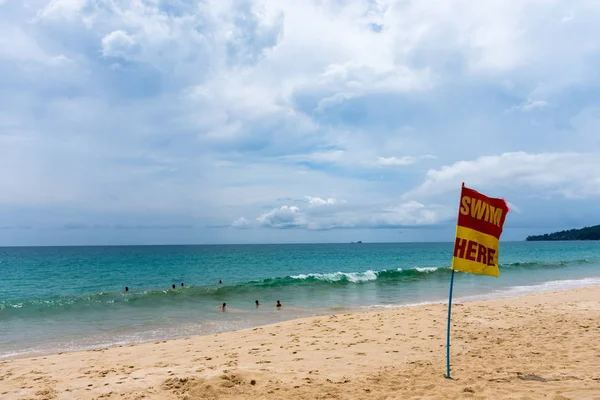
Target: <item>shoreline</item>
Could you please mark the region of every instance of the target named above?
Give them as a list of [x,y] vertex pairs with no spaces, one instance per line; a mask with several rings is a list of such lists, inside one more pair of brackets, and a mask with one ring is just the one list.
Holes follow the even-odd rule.
[[592,393],[600,393],[600,373],[597,368],[600,351],[600,285],[574,289],[530,294],[514,297],[454,303],[452,337],[452,380],[445,379],[445,330],[447,305],[438,303],[382,310],[376,310],[299,318],[264,326],[209,335],[26,358],[0,361],[0,396],[7,399],[34,398],[122,399],[249,398],[312,398],[329,393],[332,398],[355,398],[395,396],[402,398],[435,398],[444,389],[447,398],[459,397],[473,393],[484,398],[508,398],[520,394],[539,399],[554,393],[556,399],[593,398]]
[[[310,309],[304,309],[299,313],[291,314],[287,317],[278,321],[272,321],[253,323],[248,323],[248,327],[225,329],[214,332],[207,332],[196,334],[183,334],[175,336],[133,341],[124,340],[99,344],[94,344],[77,348],[68,349],[58,347],[46,350],[32,351],[23,351],[17,350],[10,354],[0,355],[0,362],[4,361],[45,357],[60,354],[93,351],[136,345],[142,345],[159,341],[168,341],[204,337],[226,333],[242,331],[300,319],[349,313],[367,313],[386,310],[394,310],[432,305],[447,305],[447,298],[438,300],[427,300],[415,303],[399,304],[379,304],[364,306],[347,307],[341,306],[333,306],[328,308]],[[596,286],[600,287],[600,278],[591,277],[582,279],[570,280],[548,281],[540,284],[509,287],[485,294],[454,296],[453,304],[457,304],[502,299],[508,299],[530,295],[565,291]]]

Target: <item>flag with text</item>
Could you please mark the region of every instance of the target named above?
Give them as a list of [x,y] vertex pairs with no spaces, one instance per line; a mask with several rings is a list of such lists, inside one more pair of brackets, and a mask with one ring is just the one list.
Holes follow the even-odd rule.
[[509,210],[505,200],[498,198],[491,198],[484,195],[463,185],[461,193],[456,235],[452,265],[452,269],[470,273],[488,275],[498,277],[499,273],[498,262],[499,242],[506,216]]

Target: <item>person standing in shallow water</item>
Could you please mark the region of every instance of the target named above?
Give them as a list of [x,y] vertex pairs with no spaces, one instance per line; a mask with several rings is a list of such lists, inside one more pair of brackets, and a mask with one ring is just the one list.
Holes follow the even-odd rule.
[[176,287],[176,285],[174,284],[172,284],[172,288],[175,289]]
[[258,309],[259,305],[260,305],[258,300],[255,300],[255,305]]
[[127,287],[125,287],[125,292],[128,292],[129,290],[129,288]]
[[282,303],[281,305],[280,300],[277,300],[277,302],[276,306],[278,309],[282,307]]
[[220,309],[223,311],[227,310],[226,309],[226,303],[223,303],[221,307],[220,305]]
[[184,283],[182,281],[181,286],[182,287],[184,287]]

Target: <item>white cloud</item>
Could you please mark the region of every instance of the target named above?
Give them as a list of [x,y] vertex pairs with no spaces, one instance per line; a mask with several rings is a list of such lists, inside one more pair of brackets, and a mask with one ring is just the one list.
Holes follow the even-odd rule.
[[321,199],[323,198],[317,197],[305,196],[305,198],[311,206],[333,205],[340,203],[337,199],[333,198]]
[[444,193],[459,190],[462,181],[468,186],[472,186],[484,188],[494,188],[498,187],[520,189],[561,196],[568,198],[577,198],[589,196],[600,196],[600,153],[546,153],[532,154],[524,152],[515,152],[492,156],[483,156],[471,161],[462,161],[437,169],[429,170],[424,183],[405,196],[409,198],[415,196],[433,196]]
[[[380,229],[410,227],[426,227],[449,220],[454,214],[450,208],[437,205],[427,205],[414,201],[408,201],[396,204],[375,203],[356,205],[341,203],[333,199],[326,199],[307,197],[310,207],[303,208],[285,205],[262,214],[257,219],[263,227],[283,229],[290,228],[314,230],[355,229]],[[315,208],[314,205],[339,205],[325,210],[320,207]]]
[[56,66],[62,66],[67,65],[73,62],[73,60],[69,59],[69,58],[62,54],[56,56],[51,59],[50,63]]
[[50,0],[46,6],[40,9],[37,13],[37,19],[58,18],[65,18],[70,19],[75,17],[79,15],[87,0]]
[[290,206],[284,205],[282,206],[271,210],[258,216],[257,220],[261,225],[274,228],[293,228],[304,227],[307,223],[304,219],[304,215],[301,213],[299,208],[295,206]]
[[[49,217],[62,207],[77,213],[140,213],[140,220],[155,218],[156,213],[208,219],[215,225],[299,227],[314,229],[419,225],[442,220],[446,209],[456,204],[436,198],[437,207],[422,199],[456,190],[462,180],[484,187],[521,188],[512,200],[528,215],[527,196],[594,198],[598,193],[596,154],[600,152],[597,63],[600,8],[588,0],[569,2],[526,0],[475,2],[464,0],[413,2],[391,0],[302,2],[271,0],[185,2],[52,0],[8,3],[0,17],[0,201],[3,208],[20,205],[29,209],[47,208]],[[421,161],[428,159],[432,169],[423,177]],[[328,196],[303,198],[307,192]],[[260,215],[257,221],[236,218]]]
[[574,15],[570,13],[571,14],[566,15],[561,19],[561,23],[564,24],[571,22],[574,18]]
[[33,38],[22,28],[10,23],[0,23],[0,61],[3,59],[24,62],[33,62],[43,64],[51,64],[53,60],[53,56],[49,54],[41,47],[37,40]]
[[376,164],[383,166],[405,166],[414,164],[420,160],[429,159],[435,159],[436,157],[432,155],[425,155],[423,156],[413,156],[391,157],[378,157]]
[[232,227],[240,229],[245,229],[250,227],[251,225],[250,221],[243,217],[240,217],[231,224]]
[[133,58],[136,46],[135,40],[126,32],[121,30],[117,30],[110,33],[102,38],[102,55],[110,57],[121,57],[126,59]]
[[528,112],[537,109],[545,108],[549,105],[548,102],[541,100],[529,100],[518,106],[514,106],[508,109],[507,111],[515,111]]
[[319,90],[328,89],[335,94],[323,98],[317,105],[316,111],[323,112],[329,107],[337,105],[351,99],[375,93],[387,93],[391,92],[398,93],[424,90],[432,87],[434,82],[428,71],[414,71],[407,67],[394,67],[387,70],[364,65],[359,65],[351,61],[342,65],[329,65],[324,72],[314,84]]
[[342,161],[347,151],[341,150],[331,150],[329,151],[316,151],[312,153],[306,154],[298,154],[282,156],[277,158],[284,161],[301,162],[329,163],[334,163]]

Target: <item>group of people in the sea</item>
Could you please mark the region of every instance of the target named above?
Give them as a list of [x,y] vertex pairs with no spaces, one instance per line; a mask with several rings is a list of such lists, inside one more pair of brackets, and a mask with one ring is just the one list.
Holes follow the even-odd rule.
[[[225,303],[218,307],[223,311],[225,311],[227,307],[227,304]],[[279,309],[282,307],[280,300],[277,300],[276,304],[276,308]],[[259,300],[255,300],[255,305],[257,309],[260,305],[260,304]]]
[[[219,308],[223,311],[225,311],[227,307],[227,303],[223,303]],[[280,300],[277,300],[276,304],[276,308],[279,309],[282,307]],[[255,300],[255,305],[257,309],[260,305],[259,300]],[[129,292],[129,287],[125,286],[125,292]],[[172,289],[176,289],[176,284],[172,284]],[[184,288],[184,283],[182,282],[180,286]],[[219,280],[219,284],[222,284],[222,280]]]

